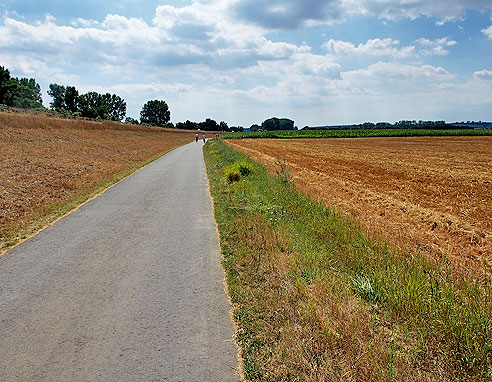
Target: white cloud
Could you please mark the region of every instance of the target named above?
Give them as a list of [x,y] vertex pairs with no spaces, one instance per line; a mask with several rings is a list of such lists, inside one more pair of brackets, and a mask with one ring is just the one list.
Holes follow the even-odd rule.
[[355,82],[362,81],[375,81],[380,83],[391,82],[407,83],[416,86],[451,80],[454,76],[442,67],[437,67],[429,65],[412,65],[395,62],[380,62],[371,65],[366,69],[357,70],[344,73],[343,76],[346,79],[350,79]]
[[408,18],[415,19],[422,16],[434,17],[442,21],[457,20],[463,17],[467,9],[479,11],[487,11],[492,9],[492,5],[489,0],[434,0],[430,1],[414,0],[345,0],[344,2],[349,12],[360,14],[369,14],[388,19],[394,19],[403,17]]
[[474,74],[474,78],[482,80],[492,80],[492,71],[484,70],[480,71],[476,71]]
[[146,66],[207,65],[220,70],[228,70],[239,67],[255,66],[262,60],[286,60],[296,53],[304,51],[306,48],[283,42],[273,42],[267,39],[259,28],[237,23],[225,17],[219,3],[203,4],[195,2],[189,6],[178,8],[170,6],[158,6],[152,26],[140,19],[108,14],[102,22],[78,19],[70,26],[59,26],[52,17],[32,24],[9,17],[5,17],[0,25],[0,49],[6,51],[24,51],[26,55],[35,56],[40,60],[50,61],[56,58],[62,63],[96,63],[102,67],[106,65],[133,66]]
[[338,56],[344,56],[357,54],[361,55],[382,56],[386,56],[394,58],[407,58],[416,56],[415,47],[411,46],[400,48],[398,48],[400,41],[389,38],[383,39],[373,39],[369,40],[364,44],[360,44],[356,46],[350,42],[331,39],[322,46],[327,51],[329,55]]
[[233,14],[237,18],[260,26],[269,29],[296,29],[307,24],[320,23],[332,23],[342,20],[345,12],[344,1],[330,0],[321,1],[317,0],[241,0],[239,1],[231,1],[229,8]]
[[447,55],[451,52],[444,47],[449,47],[457,45],[457,41],[451,40],[447,37],[443,37],[443,38],[432,40],[421,38],[415,41],[423,48],[420,51],[421,54],[428,56],[443,56]]
[[[298,125],[386,120],[443,118],[443,114],[464,111],[462,105],[476,104],[476,111],[489,110],[492,103],[490,89],[492,72],[485,70],[468,75],[467,85],[444,67],[425,65],[432,55],[447,56],[457,42],[445,37],[433,40],[422,38],[405,47],[397,38],[373,38],[361,43],[331,39],[323,45],[325,52],[321,55],[309,47],[310,37],[306,36],[307,43],[299,45],[284,41],[282,32],[268,33],[273,29],[293,29],[315,24],[340,22],[354,14],[372,15],[382,18],[413,18],[428,16],[439,20],[460,19],[467,8],[483,11],[490,8],[490,0],[456,0],[427,2],[419,0],[343,0],[336,2],[332,0],[193,0],[180,7],[168,5],[159,6],[152,21],[111,14],[100,20],[76,19],[67,25],[62,25],[51,16],[35,23],[11,13],[0,16],[0,63],[19,73],[45,81],[42,85],[45,95],[47,83],[54,82],[75,86],[81,91],[115,92],[127,101],[130,116],[137,116],[142,104],[149,99],[165,99],[170,105],[174,122],[186,119],[201,120],[207,117],[247,126],[274,115],[292,117]],[[492,26],[481,31],[492,40]],[[472,118],[484,118],[478,114]]]
[[482,30],[482,34],[483,33],[489,38],[487,39],[492,39],[492,26],[489,26],[489,27]]
[[386,19],[409,18],[414,19],[424,16],[438,18],[437,25],[443,25],[446,21],[458,20],[464,17],[466,10],[487,11],[492,9],[491,0],[434,0],[430,1],[416,0],[327,0],[323,1],[317,0],[222,0],[221,4],[225,4],[235,17],[268,29],[296,29],[303,26],[321,23],[329,24],[342,21],[348,16],[353,14],[372,15]]

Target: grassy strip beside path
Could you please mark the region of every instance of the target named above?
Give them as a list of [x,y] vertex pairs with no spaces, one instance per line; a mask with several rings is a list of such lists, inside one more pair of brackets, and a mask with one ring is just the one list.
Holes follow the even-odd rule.
[[379,381],[486,380],[491,379],[490,332],[492,305],[489,287],[481,288],[463,280],[458,282],[449,269],[430,264],[420,256],[400,254],[387,247],[382,239],[380,243],[371,242],[357,225],[344,219],[337,213],[297,192],[290,182],[288,170],[279,163],[278,178],[271,177],[263,167],[218,140],[205,145],[205,156],[220,234],[229,290],[234,307],[234,316],[238,326],[237,341],[242,350],[245,374],[249,381],[321,381],[338,380]]
[[270,131],[258,132],[236,133],[228,134],[223,138],[228,139],[259,138],[282,138],[286,139],[305,138],[353,138],[376,137],[404,137],[427,136],[492,136],[492,129],[483,130],[465,129],[374,129],[345,129],[343,130],[303,130],[281,131]]

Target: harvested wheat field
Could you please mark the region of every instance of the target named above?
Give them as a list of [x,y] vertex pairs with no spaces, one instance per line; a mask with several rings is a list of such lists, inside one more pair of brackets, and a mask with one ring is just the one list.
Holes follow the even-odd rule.
[[492,137],[419,137],[415,138],[318,139],[300,139],[296,140],[262,139],[232,140],[226,141],[232,146],[264,164],[273,172],[278,158],[286,162],[297,188],[338,209],[346,216],[359,220],[373,238],[384,236],[390,243],[409,252],[420,251],[430,258],[440,262],[448,262],[465,276],[477,280],[483,279],[484,272],[483,259],[492,264]]
[[0,251],[41,227],[149,161],[180,145],[190,141],[194,138],[194,132],[155,128],[107,122],[103,123],[52,118],[44,115],[36,115],[0,113]]

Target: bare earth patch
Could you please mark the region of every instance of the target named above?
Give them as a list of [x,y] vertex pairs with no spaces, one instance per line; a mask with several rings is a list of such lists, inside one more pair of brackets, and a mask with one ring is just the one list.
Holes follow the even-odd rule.
[[193,132],[121,124],[57,119],[41,115],[32,115],[0,113],[0,249],[32,231],[34,226],[38,226],[48,222],[56,215],[63,213],[61,205],[127,174],[127,172],[168,151],[193,139]]
[[420,251],[436,261],[448,261],[465,275],[474,279],[483,278],[483,258],[492,263],[492,137],[417,137],[411,138],[319,139],[298,139],[294,140],[258,139],[228,140],[227,143],[265,165],[273,172],[277,158],[284,160],[292,174],[297,188],[338,209],[346,216],[356,218],[365,226],[372,237],[384,236],[393,244],[410,251]]

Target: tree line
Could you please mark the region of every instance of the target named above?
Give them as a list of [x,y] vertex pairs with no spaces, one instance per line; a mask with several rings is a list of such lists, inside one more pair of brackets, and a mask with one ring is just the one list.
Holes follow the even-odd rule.
[[15,78],[11,77],[9,70],[0,65],[0,104],[13,107],[28,109],[43,109],[41,91],[40,85],[33,78]]
[[274,117],[266,120],[262,122],[261,126],[256,124],[252,125],[250,128],[251,131],[268,131],[289,130],[297,130],[297,128],[294,124],[294,121],[287,118],[278,118]]
[[76,117],[117,121],[122,121],[126,114],[126,103],[119,95],[109,93],[101,94],[91,91],[80,95],[77,89],[72,86],[63,86],[55,83],[49,85],[48,95],[52,96],[52,101],[50,104],[51,109],[61,113],[68,113]]
[[[243,126],[228,126],[227,122],[222,121],[218,123],[214,120],[209,118],[202,122],[194,122],[188,121],[174,124],[170,122],[170,112],[168,104],[162,100],[152,100],[145,103],[140,112],[140,120],[126,116],[127,105],[123,98],[115,94],[106,93],[102,94],[92,91],[82,94],[73,86],[68,86],[52,83],[47,93],[52,99],[49,110],[55,111],[62,116],[117,121],[132,124],[139,124],[180,129],[210,131],[243,132]],[[13,78],[7,68],[0,66],[0,105],[25,109],[33,109],[41,111],[49,111],[42,105],[42,97],[41,88],[34,78]]]

